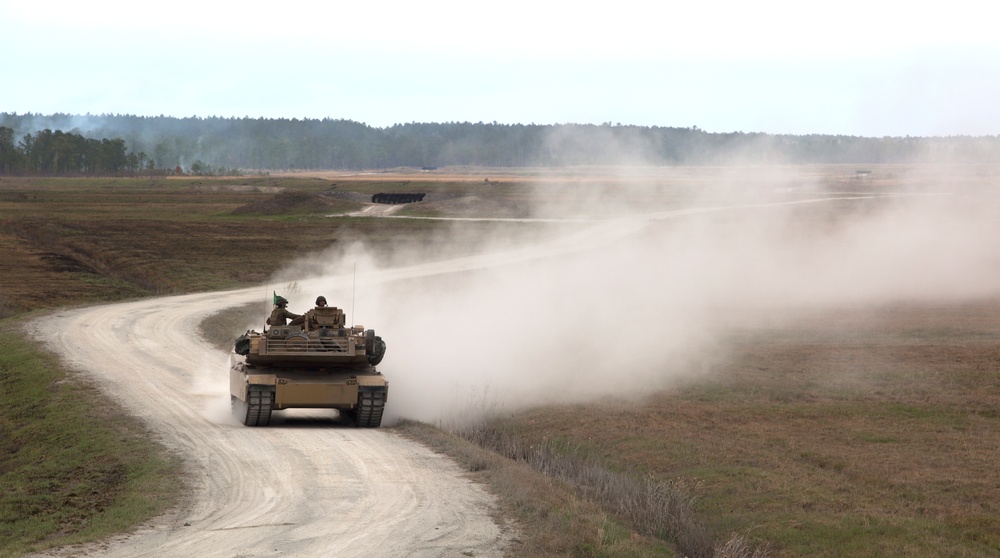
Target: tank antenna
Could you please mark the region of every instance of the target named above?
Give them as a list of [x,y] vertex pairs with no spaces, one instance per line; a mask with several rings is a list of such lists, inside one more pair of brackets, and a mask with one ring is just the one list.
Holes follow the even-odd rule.
[[[270,290],[270,286],[269,284],[265,286],[265,309],[267,306],[267,301],[266,290]],[[267,333],[267,322],[266,320],[263,329],[264,333]]]
[[[354,316],[355,307],[356,289],[356,271],[357,265],[354,261],[353,283],[352,288],[352,304],[351,315]],[[352,320],[352,326],[355,324]]]

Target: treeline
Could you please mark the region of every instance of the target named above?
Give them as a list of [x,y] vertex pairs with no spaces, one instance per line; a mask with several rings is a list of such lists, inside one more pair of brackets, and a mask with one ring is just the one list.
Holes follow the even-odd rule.
[[143,153],[130,153],[123,139],[98,139],[88,138],[79,133],[45,129],[34,134],[28,133],[15,143],[15,131],[11,128],[0,125],[0,174],[97,175],[134,173],[153,168],[153,162]]
[[780,135],[742,132],[712,133],[696,128],[650,127],[613,124],[591,125],[570,124],[552,125],[479,123],[411,123],[379,128],[344,119],[286,119],[109,115],[25,114],[0,113],[0,125],[15,131],[15,136],[57,129],[91,138],[119,138],[140,167],[189,170],[193,167],[254,170],[374,169],[400,167],[430,168],[455,165],[503,167],[627,164],[671,165],[742,164],[869,164],[931,162],[971,162],[1000,163],[1000,137],[887,137],[879,138],[825,135]]

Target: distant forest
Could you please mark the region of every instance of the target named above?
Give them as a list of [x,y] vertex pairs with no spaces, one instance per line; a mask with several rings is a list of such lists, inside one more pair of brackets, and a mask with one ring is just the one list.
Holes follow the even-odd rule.
[[714,133],[696,128],[619,125],[560,124],[552,125],[451,122],[397,124],[383,129],[344,119],[287,119],[110,115],[28,114],[0,113],[0,173],[91,174],[121,174],[180,170],[197,174],[336,169],[432,168],[456,165],[494,167],[544,167],[628,164],[659,165],[778,164],[992,163],[1000,163],[1000,136],[902,137],[877,138],[829,135],[784,135],[740,132]]

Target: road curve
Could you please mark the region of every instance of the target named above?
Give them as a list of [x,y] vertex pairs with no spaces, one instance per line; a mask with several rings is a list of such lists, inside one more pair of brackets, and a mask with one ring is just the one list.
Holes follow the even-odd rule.
[[95,555],[116,557],[263,556],[329,557],[442,556],[502,556],[505,536],[490,516],[493,500],[481,487],[466,479],[454,463],[422,446],[382,429],[357,429],[324,421],[319,429],[306,413],[267,428],[247,428],[232,421],[228,414],[228,356],[200,341],[196,327],[204,317],[219,310],[259,299],[259,288],[219,293],[195,294],[62,311],[28,324],[29,332],[72,366],[94,379],[130,412],[142,418],[166,444],[178,450],[187,462],[194,491],[180,508],[133,533],[88,549],[64,548],[45,555]]
[[[198,337],[198,323],[212,313],[260,299],[260,287],[225,292],[184,295],[62,311],[29,323],[26,330],[74,368],[92,378],[187,460],[194,491],[184,505],[135,532],[94,547],[58,549],[43,555],[97,555],[115,557],[160,557],[215,556],[238,557],[294,556],[298,557],[501,556],[509,535],[490,518],[494,501],[481,487],[467,480],[453,462],[387,430],[356,429],[311,419],[307,411],[288,418],[273,415],[271,428],[247,428],[230,420],[228,406],[228,355],[210,347]],[[386,281],[478,269],[566,253],[616,241],[640,230],[647,222],[709,212],[870,198],[870,196],[820,198],[765,204],[684,209],[598,223],[566,237],[501,253],[492,253],[381,271],[368,279]]]

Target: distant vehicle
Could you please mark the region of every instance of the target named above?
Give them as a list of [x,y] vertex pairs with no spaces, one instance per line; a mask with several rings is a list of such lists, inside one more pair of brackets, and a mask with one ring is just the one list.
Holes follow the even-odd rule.
[[305,312],[303,325],[273,326],[261,333],[251,330],[237,338],[231,360],[230,384],[232,409],[235,417],[246,426],[268,426],[273,411],[295,408],[335,408],[359,427],[380,427],[388,392],[388,382],[375,367],[383,358],[386,348],[384,341],[371,330],[359,325],[346,327],[344,312],[336,307],[321,307]]
[[377,193],[372,196],[371,201],[372,203],[383,204],[401,204],[422,202],[426,194],[424,193]]

